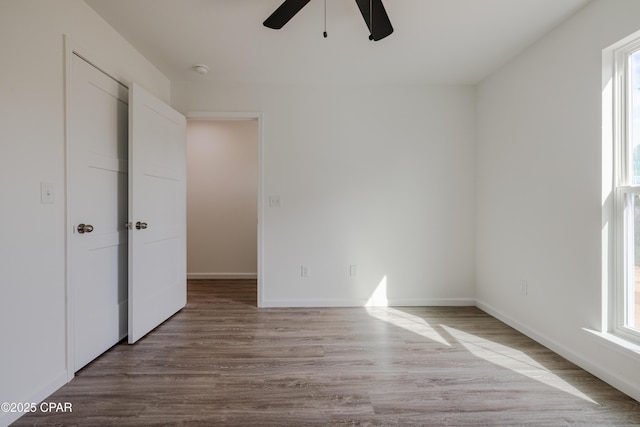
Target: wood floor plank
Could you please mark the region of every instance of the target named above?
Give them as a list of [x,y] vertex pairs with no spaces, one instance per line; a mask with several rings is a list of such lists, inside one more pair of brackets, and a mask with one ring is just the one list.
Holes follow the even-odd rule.
[[74,379],[45,400],[49,402],[71,402],[73,413],[31,413],[18,420],[14,425],[87,425],[148,426],[156,425],[251,426],[324,426],[328,425],[395,426],[499,426],[532,425],[640,426],[640,404],[513,329],[473,307],[438,307],[257,309],[255,281],[246,281],[189,281],[187,306],[136,344],[120,343],[77,373]]

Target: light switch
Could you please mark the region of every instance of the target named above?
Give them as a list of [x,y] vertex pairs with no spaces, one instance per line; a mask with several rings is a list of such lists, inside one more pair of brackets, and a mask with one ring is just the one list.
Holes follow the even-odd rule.
[[55,198],[54,185],[51,183],[41,182],[41,204],[54,204],[55,202]]

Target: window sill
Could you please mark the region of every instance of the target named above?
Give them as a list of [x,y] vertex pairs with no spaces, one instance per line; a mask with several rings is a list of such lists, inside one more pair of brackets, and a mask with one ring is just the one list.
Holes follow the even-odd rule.
[[602,332],[586,328],[582,329],[597,341],[607,347],[636,361],[640,361],[640,345],[627,339],[621,337],[608,332]]

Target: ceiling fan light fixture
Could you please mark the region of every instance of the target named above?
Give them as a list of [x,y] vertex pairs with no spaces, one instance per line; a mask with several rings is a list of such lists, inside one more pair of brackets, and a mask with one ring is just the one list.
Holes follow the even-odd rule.
[[192,66],[192,69],[198,73],[202,75],[206,75],[210,69],[209,66],[202,64],[197,64]]

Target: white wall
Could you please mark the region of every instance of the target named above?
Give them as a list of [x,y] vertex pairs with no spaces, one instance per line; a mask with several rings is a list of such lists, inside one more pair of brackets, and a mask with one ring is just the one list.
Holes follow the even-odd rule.
[[[607,227],[603,204],[607,204],[607,193],[602,197],[602,133],[601,129],[602,49],[640,28],[640,2],[633,0],[598,0],[591,4],[478,86],[477,265],[476,295],[481,306],[640,400],[640,358],[616,352],[591,336],[581,328],[600,329],[603,323],[601,314],[603,302],[602,277],[608,277],[601,263],[601,232]],[[520,294],[521,280],[528,281],[528,295]]]
[[[0,5],[0,153],[0,343],[0,402],[36,402],[67,381],[66,359],[64,145],[64,33],[88,52],[96,54],[99,63],[126,79],[138,81],[149,90],[166,100],[170,92],[169,81],[80,0],[37,1],[33,0],[1,0]],[[53,183],[55,191],[55,203],[51,205],[40,204],[40,182]],[[7,423],[17,415],[0,413],[0,426]]]
[[189,278],[255,278],[257,274],[257,208],[258,186],[258,120],[189,120],[187,128],[187,272]]
[[[264,113],[263,168],[264,192],[262,298],[265,306],[292,305],[363,305],[386,276],[389,301],[396,304],[473,304],[475,193],[474,179],[475,129],[474,89],[470,87],[376,86],[334,86],[322,83],[294,86],[262,86],[172,82],[172,102],[181,111],[258,111]],[[273,194],[281,197],[281,208],[268,208],[268,198]],[[304,264],[310,267],[310,276],[302,279],[299,268]],[[358,265],[358,275],[350,278],[350,265]]]

